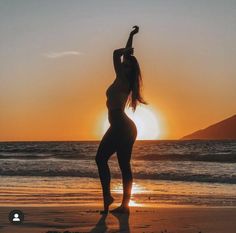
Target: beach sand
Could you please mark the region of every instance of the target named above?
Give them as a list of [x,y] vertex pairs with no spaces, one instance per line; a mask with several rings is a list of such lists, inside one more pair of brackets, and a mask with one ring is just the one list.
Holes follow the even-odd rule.
[[[180,207],[176,206],[158,207],[131,207],[131,211],[130,215],[119,215],[115,216],[110,213],[105,217],[99,214],[100,207],[94,206],[79,206],[67,207],[63,206],[61,207],[3,207],[0,208],[0,232],[7,233],[44,233],[49,232],[53,233],[76,232],[80,233],[84,232],[101,233],[105,232],[150,233],[232,233],[236,233],[236,208],[210,207]],[[9,222],[8,217],[9,212],[14,209],[18,209],[24,212],[25,216],[24,222],[20,225],[13,225]]]

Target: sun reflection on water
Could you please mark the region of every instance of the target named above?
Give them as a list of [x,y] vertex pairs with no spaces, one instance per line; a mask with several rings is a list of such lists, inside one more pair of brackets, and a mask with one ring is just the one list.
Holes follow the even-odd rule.
[[129,203],[129,206],[135,206],[133,207],[138,206],[143,206],[143,204],[139,203],[138,203],[135,201],[131,199]]
[[[143,189],[145,188],[141,186],[142,185],[137,184],[134,182],[133,181],[131,195],[135,194],[139,194],[144,193],[148,190]],[[114,192],[118,194],[124,193],[123,192],[123,188],[121,183],[118,184],[117,183],[113,189],[113,193]]]
[[[134,199],[134,195],[137,194],[145,193],[147,191],[142,186],[137,184],[134,182],[133,181],[131,195],[131,199],[129,203],[129,206],[143,206],[143,204],[139,203],[135,200]],[[123,188],[121,183],[117,184],[113,189],[113,192],[117,194],[122,194],[123,192]]]

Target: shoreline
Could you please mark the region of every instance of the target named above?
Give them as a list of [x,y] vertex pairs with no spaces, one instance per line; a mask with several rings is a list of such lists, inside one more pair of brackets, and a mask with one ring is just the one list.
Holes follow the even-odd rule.
[[[157,209],[161,208],[162,209],[166,209],[170,208],[173,209],[177,208],[190,209],[188,208],[195,209],[236,209],[236,206],[228,206],[220,205],[222,206],[212,205],[203,205],[183,204],[169,204],[165,203],[161,204],[154,204],[150,203],[148,204],[144,203],[146,204],[131,205],[130,208],[133,209]],[[103,208],[102,200],[98,202],[100,203],[99,204],[95,203],[95,204],[88,203],[68,204],[19,204],[11,205],[7,204],[5,205],[1,203],[0,208],[0,213],[2,208],[12,208],[10,209],[19,208],[19,209],[26,208],[80,208],[78,209],[83,208],[81,209],[87,208],[87,209],[91,208],[95,208],[99,209]],[[118,207],[120,203],[118,202],[114,202],[112,206],[114,207]]]
[[[99,180],[94,178],[68,178],[36,177],[1,177],[0,183],[1,189],[0,206],[36,206],[34,207],[43,206],[84,206],[94,206],[95,203],[102,204],[102,192]],[[236,206],[236,198],[235,194],[236,190],[236,185],[209,184],[166,181],[141,180],[135,179],[133,183],[132,193],[130,206],[157,207],[169,206],[172,207],[176,206],[219,207],[232,207]],[[120,179],[112,179],[111,184],[111,192],[115,200],[114,204],[118,205],[122,198],[122,184]]]

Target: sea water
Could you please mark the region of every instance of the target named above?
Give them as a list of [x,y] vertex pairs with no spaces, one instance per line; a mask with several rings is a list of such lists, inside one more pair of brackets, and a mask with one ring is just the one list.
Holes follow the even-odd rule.
[[[236,206],[236,141],[172,141],[137,141],[134,146],[131,160],[134,179],[131,205],[163,205],[167,204],[178,205]],[[95,161],[95,157],[99,142],[91,141],[84,142],[0,142],[0,191],[0,206],[22,205],[26,206],[43,205],[87,205],[102,202],[101,188]],[[114,197],[119,201],[122,196],[121,176],[115,153],[109,162],[112,178],[111,186]]]

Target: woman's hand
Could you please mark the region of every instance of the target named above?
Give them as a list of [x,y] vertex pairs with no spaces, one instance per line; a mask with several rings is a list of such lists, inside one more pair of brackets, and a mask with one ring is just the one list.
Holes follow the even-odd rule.
[[132,30],[130,34],[133,35],[137,34],[139,31],[139,27],[137,25],[132,27],[135,29]]

